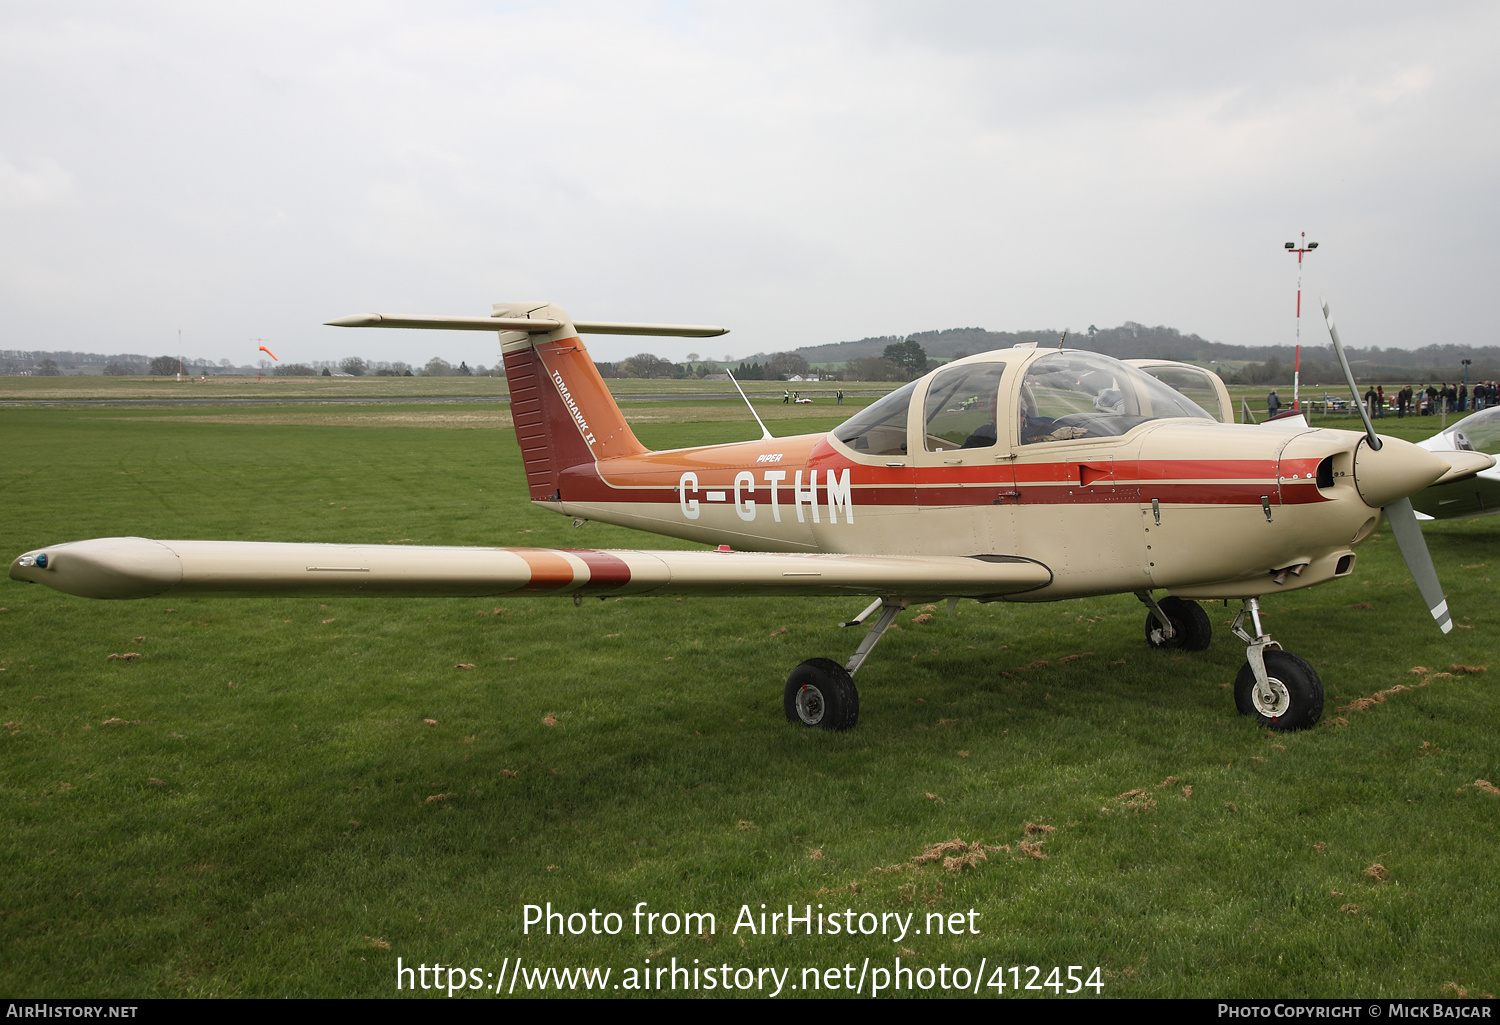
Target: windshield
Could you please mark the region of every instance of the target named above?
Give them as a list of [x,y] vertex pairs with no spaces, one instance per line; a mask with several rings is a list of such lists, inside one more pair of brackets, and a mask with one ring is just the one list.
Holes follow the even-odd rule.
[[876,401],[832,431],[834,437],[862,455],[906,456],[907,452],[907,414],[911,398],[917,382],[912,382]]
[[1076,351],[1060,351],[1037,360],[1028,368],[1022,387],[1018,417],[1021,444],[1122,435],[1143,422],[1166,418],[1215,419],[1209,413],[1186,396],[1133,367],[1101,354]]

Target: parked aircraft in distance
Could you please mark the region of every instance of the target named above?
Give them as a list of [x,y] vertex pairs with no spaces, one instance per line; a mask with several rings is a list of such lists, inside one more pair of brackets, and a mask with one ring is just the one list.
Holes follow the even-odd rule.
[[1277,730],[1305,728],[1319,721],[1324,699],[1320,678],[1308,661],[1281,649],[1261,625],[1261,598],[1347,576],[1356,563],[1354,548],[1387,511],[1413,576],[1444,631],[1452,624],[1407,495],[1494,465],[1492,457],[1466,451],[1432,451],[1374,434],[1286,425],[1276,430],[1233,424],[1222,382],[1199,367],[1200,384],[1221,403],[1215,415],[1151,374],[1188,366],[1148,360],[1145,370],[1094,352],[1023,345],[952,361],[867,406],[830,432],[651,452],[632,433],[580,339],[581,332],[713,336],[718,328],[574,322],[554,304],[496,304],[491,317],[350,317],[336,326],[498,331],[531,501],[565,516],[623,525],[717,547],[699,551],[634,551],[295,544],[107,538],[37,548],[12,562],[11,576],[91,598],[138,598],[180,594],[589,595],[859,595],[875,599],[849,625],[875,619],[849,659],[809,658],[785,682],[784,707],[789,720],[824,729],[851,729],[859,716],[854,676],[901,609],[927,601],[1038,602],[1117,593],[1134,593],[1147,607],[1144,636],[1152,647],[1203,650],[1212,637],[1202,598],[1240,601],[1231,629],[1247,646],[1234,690],[1238,710]]
[[[1412,502],[1420,517],[1438,519],[1482,516],[1500,513],[1500,467],[1490,467],[1466,479],[1438,483],[1412,496]],[[1493,406],[1469,416],[1443,431],[1416,443],[1421,447],[1434,453],[1467,452],[1500,455],[1500,406]]]

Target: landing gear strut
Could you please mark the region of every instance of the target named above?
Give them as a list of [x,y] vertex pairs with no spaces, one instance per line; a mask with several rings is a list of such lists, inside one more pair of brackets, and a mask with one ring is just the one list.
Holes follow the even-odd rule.
[[[1236,676],[1234,691],[1237,708],[1242,714],[1256,717],[1263,725],[1275,730],[1290,731],[1310,728],[1320,720],[1324,704],[1324,692],[1317,671],[1304,659],[1285,651],[1261,629],[1257,598],[1246,598],[1230,629],[1247,644],[1247,660]],[[1254,637],[1242,627],[1247,614],[1256,632]]]
[[1149,611],[1145,623],[1145,637],[1152,648],[1198,651],[1207,649],[1211,643],[1212,627],[1208,615],[1198,603],[1175,597],[1165,597],[1158,603],[1149,592],[1137,592],[1138,599],[1148,606]]
[[840,625],[851,626],[860,624],[879,608],[880,614],[846,664],[842,666],[828,658],[813,658],[800,663],[787,678],[784,694],[784,710],[788,720],[814,728],[836,731],[850,730],[857,724],[859,703],[853,677],[875,646],[906,605],[878,598],[855,619]]

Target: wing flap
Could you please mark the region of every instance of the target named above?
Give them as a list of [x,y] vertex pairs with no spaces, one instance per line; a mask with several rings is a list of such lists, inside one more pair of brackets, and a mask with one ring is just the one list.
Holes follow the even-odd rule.
[[139,598],[171,594],[489,596],[560,593],[599,595],[900,595],[916,600],[953,596],[991,598],[1037,589],[1051,583],[1051,570],[1032,560],[1006,556],[912,558],[871,555],[798,554],[716,551],[658,551],[348,545],[109,538],[68,543],[27,553],[11,563],[10,578],[39,583],[82,598]]

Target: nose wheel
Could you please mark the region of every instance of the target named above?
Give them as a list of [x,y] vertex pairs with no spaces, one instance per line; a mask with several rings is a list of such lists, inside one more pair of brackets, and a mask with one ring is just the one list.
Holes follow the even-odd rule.
[[1294,654],[1279,650],[1263,651],[1265,681],[1258,680],[1249,662],[1242,666],[1236,678],[1234,689],[1237,708],[1242,714],[1255,717],[1264,725],[1272,729],[1288,731],[1310,728],[1320,720],[1324,703],[1324,694],[1319,676],[1310,664]]
[[[1241,714],[1255,717],[1263,726],[1280,731],[1292,731],[1310,728],[1320,720],[1324,705],[1324,693],[1319,674],[1306,660],[1282,649],[1261,629],[1256,598],[1246,599],[1230,629],[1247,644],[1247,660],[1237,674],[1234,687],[1236,706]],[[1243,629],[1243,622],[1248,614],[1257,633],[1253,637]]]

